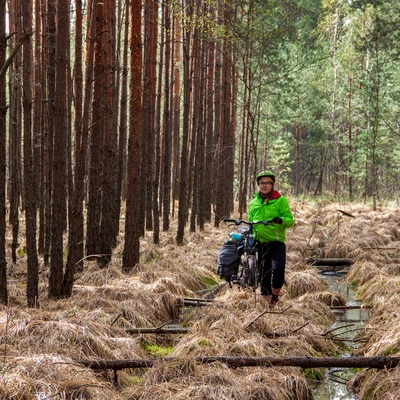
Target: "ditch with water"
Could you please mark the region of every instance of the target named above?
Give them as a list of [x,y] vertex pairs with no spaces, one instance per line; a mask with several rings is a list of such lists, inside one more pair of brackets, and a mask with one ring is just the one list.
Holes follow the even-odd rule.
[[[341,369],[331,368],[326,371],[325,380],[315,387],[314,396],[314,400],[354,400],[358,398],[346,388],[346,383],[355,375],[348,369]],[[348,355],[350,356],[352,349],[357,348],[357,343],[351,341],[363,324],[368,318],[368,310],[364,309],[347,309],[345,310],[333,310],[338,318],[331,329],[335,329],[335,334],[340,334],[340,337],[348,340]],[[326,272],[321,274],[322,278],[327,282],[328,290],[340,293],[346,300],[346,306],[356,306],[360,304],[354,299],[354,293],[347,283],[346,276],[342,273]]]

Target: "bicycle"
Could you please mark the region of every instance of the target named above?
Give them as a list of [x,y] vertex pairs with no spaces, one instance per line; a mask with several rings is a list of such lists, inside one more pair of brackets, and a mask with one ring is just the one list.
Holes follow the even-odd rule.
[[235,239],[243,243],[243,253],[240,261],[238,273],[236,276],[232,276],[232,283],[236,284],[243,288],[251,288],[254,292],[257,288],[261,277],[260,261],[259,263],[257,242],[254,238],[253,231],[253,227],[260,224],[267,225],[274,223],[270,220],[251,222],[239,219],[223,219],[224,222],[233,223],[235,226],[246,225],[238,229],[240,236]]

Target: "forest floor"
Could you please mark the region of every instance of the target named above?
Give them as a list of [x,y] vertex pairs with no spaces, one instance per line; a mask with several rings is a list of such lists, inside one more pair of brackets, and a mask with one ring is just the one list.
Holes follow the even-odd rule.
[[[9,265],[9,306],[0,306],[0,399],[189,399],[313,399],[312,379],[324,379],[324,372],[321,368],[307,371],[297,367],[248,367],[232,368],[221,362],[202,364],[193,359],[197,356],[239,356],[243,357],[286,356],[322,357],[339,355],[346,351],[344,341],[328,334],[335,319],[331,306],[344,305],[340,294],[328,291],[316,268],[305,261],[310,257],[327,258],[348,258],[355,261],[347,274],[348,283],[353,286],[358,300],[371,308],[369,319],[357,335],[361,342],[355,355],[372,356],[400,356],[398,333],[400,325],[400,214],[397,208],[384,208],[374,211],[363,205],[347,204],[308,204],[293,201],[292,208],[296,223],[287,233],[287,272],[280,302],[272,311],[258,294],[223,285],[216,274],[218,251],[232,229],[223,223],[217,229],[210,224],[202,231],[186,234],[185,245],[175,245],[176,226],[161,234],[161,244],[152,245],[152,232],[148,232],[141,242],[141,261],[133,273],[128,275],[122,273],[122,243],[115,249],[113,261],[108,268],[100,269],[94,261],[85,263],[84,271],[77,274],[72,298],[55,301],[47,298],[47,269],[42,267],[40,278],[40,308],[32,309],[26,307],[26,260],[24,256],[15,264]],[[355,391],[361,400],[400,398],[400,368],[388,370],[362,369],[349,383],[349,389]],[[155,358],[159,360],[153,367],[124,369],[115,374],[111,371],[98,371],[82,366],[84,360],[146,360]],[[128,333],[131,328],[177,327],[187,328],[187,333],[176,334]],[[185,306],[182,299],[200,298],[219,284],[220,289],[213,300],[201,307]],[[173,361],[160,360],[167,355]]]

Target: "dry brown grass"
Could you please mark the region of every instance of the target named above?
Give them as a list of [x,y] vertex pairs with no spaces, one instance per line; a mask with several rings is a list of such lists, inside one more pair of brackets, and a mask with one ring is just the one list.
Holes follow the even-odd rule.
[[336,292],[324,291],[319,291],[321,292],[307,293],[305,294],[300,297],[300,301],[301,300],[305,302],[310,302],[308,301],[313,300],[318,301],[329,306],[343,306],[346,304],[346,300],[343,296]]
[[290,297],[293,298],[298,297],[307,293],[319,292],[324,290],[326,288],[325,284],[322,279],[318,277],[318,272],[314,269],[309,269],[309,270],[293,272],[287,274],[286,280],[287,290]]
[[[202,232],[186,233],[184,246],[174,244],[175,227],[174,222],[170,232],[162,232],[160,246],[152,245],[152,233],[146,234],[141,243],[141,262],[131,275],[121,273],[122,239],[115,251],[114,260],[108,268],[100,269],[94,261],[86,261],[84,272],[78,273],[72,298],[55,301],[47,299],[47,269],[42,267],[40,278],[40,309],[26,309],[26,258],[9,267],[9,307],[0,306],[0,355],[2,359],[0,399],[32,399],[44,398],[67,399],[228,399],[311,399],[310,385],[299,368],[243,368],[231,369],[220,363],[205,365],[193,363],[193,356],[229,355],[246,357],[275,355],[284,356],[315,356],[334,355],[339,352],[338,344],[324,336],[335,321],[335,316],[328,306],[343,305],[344,299],[337,293],[329,291],[317,271],[305,262],[306,257],[350,257],[356,260],[348,275],[349,282],[357,286],[357,294],[362,302],[372,305],[371,318],[360,335],[367,341],[359,349],[360,355],[400,355],[397,333],[400,322],[397,309],[400,298],[400,258],[398,249],[400,218],[395,210],[383,209],[373,213],[363,206],[341,206],[330,204],[310,205],[293,202],[296,224],[288,233],[288,256],[286,281],[280,301],[272,313],[264,313],[269,307],[257,293],[225,287],[208,307],[181,309],[178,300],[183,297],[197,297],[197,293],[210,287],[210,282],[220,283],[215,274],[218,251],[231,228],[223,225],[218,229],[210,225]],[[118,372],[118,386],[113,385],[111,372],[96,373],[77,364],[80,359],[141,359],[153,356],[145,349],[148,344],[163,347],[171,346],[176,362],[160,363],[148,370],[129,370]],[[396,395],[400,375],[395,371],[377,372],[373,370],[358,374],[352,383],[366,400],[367,393],[373,393],[372,399],[384,399],[389,388]],[[125,328],[159,326],[179,321],[189,329],[187,335],[129,335]],[[338,209],[351,213],[355,218],[345,216]]]

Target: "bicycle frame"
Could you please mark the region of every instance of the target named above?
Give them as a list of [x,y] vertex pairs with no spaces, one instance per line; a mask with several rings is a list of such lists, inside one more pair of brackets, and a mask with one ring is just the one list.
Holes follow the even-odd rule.
[[245,224],[246,226],[239,228],[238,231],[241,235],[244,243],[243,254],[241,258],[239,270],[237,276],[232,278],[232,282],[243,288],[251,288],[254,292],[257,288],[260,280],[260,264],[257,243],[253,235],[253,227],[259,224],[268,225],[273,222],[269,221],[263,221],[251,222],[238,219],[224,219],[224,221],[238,226]]

